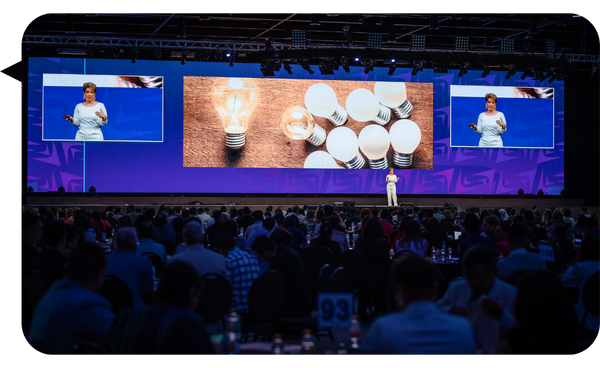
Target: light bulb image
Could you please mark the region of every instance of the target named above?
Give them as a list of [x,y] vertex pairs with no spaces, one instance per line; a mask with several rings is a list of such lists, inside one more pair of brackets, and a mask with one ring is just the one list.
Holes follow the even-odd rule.
[[215,107],[222,119],[223,128],[227,134],[226,141],[227,148],[240,149],[245,145],[245,133],[248,129],[249,119],[254,109],[258,103],[259,97],[258,88],[253,80],[246,78],[215,78],[212,93],[212,101]]
[[376,82],[374,86],[374,93],[381,104],[391,108],[400,119],[406,119],[412,114],[413,108],[407,96],[406,86],[404,82]]
[[305,94],[305,106],[310,113],[316,116],[326,118],[334,124],[334,125],[339,126],[346,124],[348,116],[347,112],[343,107],[339,105],[335,91],[329,85],[322,83],[317,83],[308,88]]
[[390,146],[390,136],[386,129],[379,125],[371,124],[362,129],[358,137],[358,143],[361,151],[364,153],[368,160],[370,169],[387,169],[388,165],[386,156]]
[[322,145],[325,141],[326,137],[326,133],[324,129],[318,125],[317,125],[312,116],[304,107],[298,106],[293,106],[284,111],[282,115],[280,124],[283,131],[286,136],[294,140],[306,140],[316,146]]
[[338,165],[333,157],[328,153],[324,151],[316,151],[312,153],[305,159],[304,166],[305,169],[338,169],[343,168]]
[[358,139],[354,131],[346,127],[336,127],[327,135],[326,144],[327,150],[334,158],[343,162],[347,168],[354,169],[359,169],[363,167],[365,163],[364,158],[359,154]]
[[421,142],[421,131],[418,125],[413,121],[406,119],[400,119],[391,126],[389,133],[392,146],[394,150],[394,163],[400,168],[407,168],[411,166],[413,153]]
[[390,122],[391,118],[391,112],[389,108],[380,104],[376,96],[369,90],[360,88],[362,89],[357,89],[351,92],[347,98],[346,103],[346,108],[350,117],[360,122],[372,121],[382,126]]

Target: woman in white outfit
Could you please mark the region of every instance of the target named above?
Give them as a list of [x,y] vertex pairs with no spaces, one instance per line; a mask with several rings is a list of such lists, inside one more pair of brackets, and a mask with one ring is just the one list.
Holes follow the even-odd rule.
[[73,116],[69,115],[65,115],[62,117],[73,125],[79,127],[74,140],[81,141],[100,141],[104,140],[103,134],[101,128],[107,124],[107,117],[106,108],[104,104],[95,100],[95,97],[97,88],[95,84],[87,81],[83,86],[85,102],[78,104],[75,108]]
[[387,184],[386,188],[388,201],[388,206],[391,207],[392,205],[392,199],[393,201],[393,206],[398,206],[397,200],[396,189],[396,182],[398,182],[398,177],[393,173],[393,169],[391,166],[389,169],[389,175],[386,176],[386,180]]
[[503,147],[503,142],[500,135],[506,132],[506,119],[503,113],[496,110],[497,96],[491,92],[485,95],[486,101],[486,106],[488,110],[480,114],[476,125],[473,123],[469,123],[469,127],[473,128],[475,132],[482,135],[479,142],[479,147]]

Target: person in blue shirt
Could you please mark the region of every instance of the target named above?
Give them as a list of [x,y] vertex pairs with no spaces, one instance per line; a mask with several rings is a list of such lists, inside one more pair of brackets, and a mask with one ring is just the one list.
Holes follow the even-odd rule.
[[142,255],[146,253],[151,253],[155,254],[160,257],[165,265],[167,260],[165,249],[163,245],[152,240],[154,228],[149,221],[144,221],[137,224],[137,236],[139,241],[136,248],[136,253]]
[[40,301],[35,310],[29,334],[27,338],[32,347],[45,354],[67,354],[73,352],[79,344],[94,344],[101,347],[106,346],[108,334],[114,319],[114,315],[110,303],[103,297],[97,294],[103,283],[105,272],[106,261],[103,249],[94,244],[80,244],[70,255],[66,268],[66,277],[56,281]]

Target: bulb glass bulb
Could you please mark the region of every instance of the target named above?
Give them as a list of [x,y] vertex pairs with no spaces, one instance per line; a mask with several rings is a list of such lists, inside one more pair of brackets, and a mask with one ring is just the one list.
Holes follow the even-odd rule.
[[253,80],[246,78],[215,78],[213,83],[212,96],[212,101],[215,108],[221,117],[223,127],[228,136],[226,143],[229,148],[239,148],[245,144],[245,132],[247,131],[251,114],[258,104],[259,97],[258,88]]
[[412,163],[412,155],[420,143],[421,139],[421,131],[418,125],[411,120],[405,119],[400,119],[391,126],[389,133],[392,146],[395,152],[394,157],[394,163],[402,168],[409,167]]
[[391,119],[391,115],[390,110],[386,107],[381,105],[374,93],[366,89],[355,89],[350,93],[346,101],[346,108],[350,116],[355,120],[362,122],[373,121],[381,125],[387,124]]
[[312,116],[304,107],[298,106],[294,106],[287,109],[282,115],[280,124],[283,132],[288,137],[294,140],[307,140],[318,147],[323,144],[326,138],[326,133],[324,129],[317,125]]
[[304,163],[304,168],[309,169],[337,169],[341,168],[336,162],[334,158],[328,153],[324,151],[316,151],[308,155]]
[[388,168],[386,155],[390,147],[390,136],[386,129],[379,125],[371,124],[362,129],[358,137],[358,141],[360,149],[365,155],[368,158],[370,167],[380,169],[386,169]]
[[307,109],[313,115],[328,119],[337,126],[345,124],[347,121],[347,113],[345,109],[339,105],[335,91],[329,85],[322,83],[317,83],[308,88],[306,92],[304,101]]
[[354,131],[346,127],[336,127],[327,135],[326,143],[327,151],[336,159],[345,163],[348,168],[358,169],[364,167],[364,160],[359,152],[358,139]]
[[374,86],[374,93],[381,104],[391,108],[398,117],[402,119],[408,118],[411,115],[413,108],[407,97],[407,92],[405,82],[376,82]]

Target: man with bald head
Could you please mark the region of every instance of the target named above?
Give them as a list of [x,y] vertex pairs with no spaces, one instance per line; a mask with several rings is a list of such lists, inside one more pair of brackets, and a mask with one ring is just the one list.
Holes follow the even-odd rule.
[[168,264],[177,261],[183,261],[192,265],[201,276],[207,273],[216,273],[227,277],[227,269],[225,263],[225,257],[218,253],[205,248],[203,243],[204,241],[204,231],[201,223],[197,221],[189,221],[183,228],[182,233],[183,239],[186,245],[185,250],[175,255],[169,259]]

